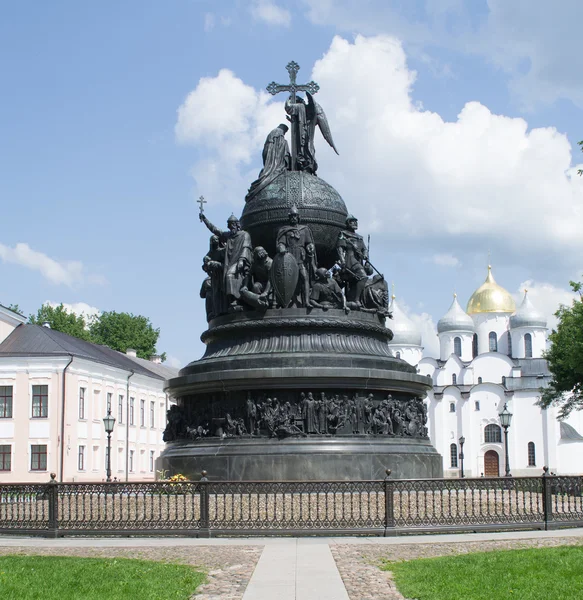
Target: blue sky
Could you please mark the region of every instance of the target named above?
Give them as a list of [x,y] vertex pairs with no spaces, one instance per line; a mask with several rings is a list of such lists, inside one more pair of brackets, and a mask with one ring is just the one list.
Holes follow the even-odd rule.
[[319,94],[340,151],[338,158],[318,139],[319,175],[335,186],[361,222],[361,233],[372,235],[372,257],[395,285],[397,297],[423,329],[427,348],[435,347],[432,326],[446,312],[455,289],[463,304],[484,278],[490,250],[496,279],[514,294],[528,284],[533,302],[550,316],[559,302],[568,302],[568,279],[581,278],[581,209],[583,182],[573,173],[581,158],[575,141],[582,138],[583,84],[580,80],[582,54],[577,46],[583,3],[572,1],[441,0],[393,1],[310,0],[126,1],[122,3],[28,2],[0,4],[0,199],[3,218],[0,239],[0,303],[18,303],[27,315],[47,301],[144,314],[162,331],[158,350],[168,352],[174,365],[188,362],[202,355],[203,304],[198,295],[203,274],[200,266],[209,238],[199,221],[195,199],[204,193],[209,217],[220,226],[232,211],[240,212],[246,190],[260,168],[260,152],[265,133],[284,119],[280,102],[260,93],[270,81],[286,79],[285,64],[292,59],[301,64],[300,80],[314,78],[323,86]]

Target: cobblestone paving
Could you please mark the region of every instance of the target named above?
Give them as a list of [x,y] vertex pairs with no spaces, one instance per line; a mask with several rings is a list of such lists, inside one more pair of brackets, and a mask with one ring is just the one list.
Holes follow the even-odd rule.
[[102,557],[113,558],[118,557],[180,563],[199,567],[208,574],[208,583],[200,587],[193,597],[196,600],[241,600],[263,549],[263,546],[205,546],[187,547],[178,545],[173,547],[129,548],[66,548],[0,547],[0,555],[13,554],[92,557]]
[[561,537],[554,538],[447,543],[423,543],[400,545],[382,545],[378,544],[356,545],[332,544],[330,547],[345,586],[351,600],[403,600],[404,598],[395,587],[391,572],[381,571],[378,567],[382,560],[400,561],[431,557],[456,555],[485,551],[575,545],[583,545],[583,538]]

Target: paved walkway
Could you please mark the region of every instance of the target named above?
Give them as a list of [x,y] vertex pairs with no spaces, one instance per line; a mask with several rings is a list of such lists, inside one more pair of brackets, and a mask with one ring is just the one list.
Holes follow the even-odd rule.
[[312,600],[348,600],[349,598],[328,544],[324,540],[320,543],[310,543],[306,540],[281,540],[281,543],[266,545],[244,595],[243,600]]
[[[384,538],[372,537],[344,538],[227,538],[207,539],[185,538],[64,538],[54,539],[11,537],[0,537],[0,554],[10,553],[10,549],[39,554],[73,553],[77,555],[125,553],[146,559],[146,552],[170,559],[171,551],[180,551],[188,555],[211,551],[216,554],[209,558],[209,563],[217,564],[223,554],[231,554],[221,570],[232,580],[226,585],[212,585],[199,597],[206,600],[233,599],[252,600],[346,600],[358,598],[391,599],[402,598],[387,579],[387,575],[370,565],[367,578],[357,564],[360,558],[370,552],[385,555],[387,551],[423,555],[439,554],[438,546],[461,544],[475,551],[483,546],[506,543],[515,546],[522,541],[540,545],[578,543],[576,538],[583,539],[583,528],[555,531],[538,531],[410,536]],[[240,558],[246,554],[246,562]],[[386,593],[378,595],[383,588]]]

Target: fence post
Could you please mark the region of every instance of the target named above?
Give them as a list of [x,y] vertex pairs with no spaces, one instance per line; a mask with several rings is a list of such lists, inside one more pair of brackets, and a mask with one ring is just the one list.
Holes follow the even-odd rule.
[[393,494],[394,490],[394,483],[390,480],[391,470],[386,468],[386,476],[384,480],[385,508],[385,527],[384,536],[386,537],[395,535],[394,504]]
[[543,492],[543,502],[544,524],[545,531],[548,530],[549,521],[553,521],[552,500],[552,477],[549,473],[549,468],[545,465],[543,468],[542,482]]
[[56,473],[50,473],[51,479],[48,484],[47,494],[48,498],[48,530],[47,537],[55,538],[58,537],[58,484],[56,481]]
[[209,519],[209,491],[208,489],[209,481],[207,477],[207,471],[203,470],[201,473],[201,478],[199,482],[200,488],[200,520],[199,537],[206,538],[210,538]]

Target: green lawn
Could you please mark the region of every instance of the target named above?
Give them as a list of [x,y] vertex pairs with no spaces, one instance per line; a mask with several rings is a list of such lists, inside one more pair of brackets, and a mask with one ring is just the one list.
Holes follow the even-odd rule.
[[0,557],[0,599],[5,600],[11,599],[18,600],[144,600],[188,599],[205,579],[205,575],[190,566],[121,558],[91,558],[9,555]]
[[398,590],[408,599],[423,600],[552,600],[581,600],[583,596],[583,546],[572,546],[477,553],[452,557],[421,559],[404,562],[386,562],[382,568],[393,572]]

